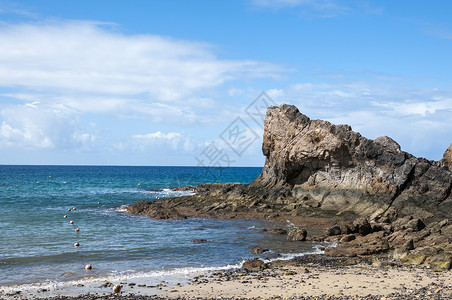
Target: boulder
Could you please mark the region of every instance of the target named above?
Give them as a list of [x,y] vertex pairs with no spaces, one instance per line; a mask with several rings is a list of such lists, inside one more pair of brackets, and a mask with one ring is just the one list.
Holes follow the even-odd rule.
[[452,263],[452,255],[450,254],[445,253],[441,253],[426,259],[426,262],[433,270],[444,271],[451,269]]
[[251,252],[253,253],[251,254],[261,254],[268,251],[270,250],[259,247],[254,247]]
[[305,241],[307,236],[307,232],[306,229],[295,229],[293,230],[292,230],[288,233],[287,240],[292,241]]
[[268,268],[268,265],[261,260],[257,259],[247,259],[242,266],[242,268],[249,271],[256,272],[264,270]]

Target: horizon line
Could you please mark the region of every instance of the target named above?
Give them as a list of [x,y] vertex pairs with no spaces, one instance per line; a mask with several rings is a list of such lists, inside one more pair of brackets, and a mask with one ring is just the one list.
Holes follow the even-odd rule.
[[180,165],[120,165],[98,164],[100,165],[92,164],[4,164],[0,163],[0,166],[49,166],[72,167],[76,166],[83,167],[183,167],[206,168],[263,168],[263,166],[202,166]]

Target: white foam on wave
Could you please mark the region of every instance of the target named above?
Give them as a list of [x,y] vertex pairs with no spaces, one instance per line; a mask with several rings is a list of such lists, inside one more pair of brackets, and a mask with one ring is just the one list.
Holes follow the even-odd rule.
[[127,205],[122,205],[119,207],[115,208],[115,211],[118,212],[127,212]]
[[160,197],[176,197],[194,195],[195,193],[196,192],[190,190],[180,191],[176,191],[172,189],[166,188],[159,190],[161,189],[145,189],[133,188],[129,188],[127,189],[122,189],[118,192],[124,193],[141,194],[147,194],[154,195]]
[[289,220],[286,220],[287,224],[288,223],[287,227],[290,228],[295,229],[299,227],[297,226]]
[[[184,281],[186,282],[193,277],[200,274],[206,274],[212,272],[226,270],[236,269],[241,267],[244,261],[236,264],[218,267],[188,267],[165,270],[156,270],[144,272],[134,272],[131,270],[123,272],[118,272],[121,274],[112,274],[104,276],[84,278],[76,280],[64,281],[47,281],[36,283],[25,284],[6,286],[0,286],[0,297],[2,292],[5,294],[13,294],[20,290],[22,294],[31,293],[35,294],[40,290],[45,289],[50,292],[59,291],[68,291],[83,292],[83,290],[94,288],[98,288],[100,283],[111,282],[116,284],[122,282],[130,282],[131,279],[136,283],[157,284],[163,281],[172,285]],[[76,289],[81,286],[85,287],[82,289]]]
[[178,191],[177,191],[170,189],[163,189],[161,193],[165,195],[165,196],[172,197],[188,196],[195,195],[195,192],[190,190]]
[[[163,270],[142,271],[136,272],[129,270],[115,273],[104,276],[93,277],[93,276],[82,278],[77,280],[65,281],[48,281],[37,283],[26,284],[6,286],[0,286],[0,291],[6,294],[13,293],[20,291],[23,293],[32,293],[37,295],[38,290],[46,289],[50,292],[72,291],[75,295],[86,292],[87,289],[98,288],[100,283],[111,282],[116,284],[122,282],[130,282],[130,280],[138,284],[143,283],[149,285],[150,283],[155,285],[163,281],[167,284],[172,285],[179,283],[185,283],[196,275],[212,273],[218,271],[234,270],[241,268],[246,260],[242,259],[241,261],[235,264],[230,264],[225,266],[211,267],[186,267]],[[324,254],[322,248],[326,246],[333,247],[337,246],[337,243],[324,243],[322,244],[317,244],[313,246],[313,251],[298,253],[283,253],[281,256],[269,259],[262,259],[266,263],[272,262],[278,260],[290,260],[301,256],[315,254]],[[83,289],[75,288],[83,285]]]
[[314,245],[314,250],[309,252],[291,253],[284,253],[280,254],[280,256],[273,258],[268,259],[264,259],[262,260],[266,263],[272,262],[278,260],[289,260],[293,259],[297,257],[308,255],[318,254],[322,254],[325,252],[324,251],[320,249],[325,246],[323,245],[317,244],[319,245]]

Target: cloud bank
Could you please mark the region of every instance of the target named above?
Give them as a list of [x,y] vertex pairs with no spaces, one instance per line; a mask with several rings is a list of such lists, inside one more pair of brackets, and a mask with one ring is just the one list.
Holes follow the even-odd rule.
[[218,104],[208,95],[222,88],[225,83],[237,80],[280,77],[285,70],[281,67],[271,63],[249,60],[232,60],[217,58],[213,46],[205,43],[174,39],[157,35],[129,35],[118,32],[113,24],[87,21],[68,21],[64,20],[22,24],[0,24],[0,104],[1,121],[0,138],[1,147],[51,148],[81,146],[86,147],[97,140],[92,132],[85,132],[79,118],[85,114],[103,114],[120,118],[142,119],[159,123],[202,124],[216,117],[205,112]]

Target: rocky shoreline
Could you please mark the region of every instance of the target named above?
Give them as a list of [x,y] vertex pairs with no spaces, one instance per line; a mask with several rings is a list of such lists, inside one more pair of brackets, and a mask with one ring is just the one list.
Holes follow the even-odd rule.
[[[132,214],[141,214],[157,219],[182,219],[191,217],[212,218],[255,218],[282,222],[288,220],[298,227],[299,232],[289,232],[289,239],[337,242],[338,246],[325,249],[325,256],[356,258],[375,255],[385,255],[405,265],[421,265],[437,270],[450,270],[452,265],[452,144],[446,151],[442,160],[437,162],[416,157],[401,150],[399,145],[389,137],[380,137],[374,140],[366,139],[346,125],[334,125],[326,121],[312,120],[300,113],[296,107],[287,105],[267,109],[262,150],[266,158],[262,174],[250,184],[209,184],[179,188],[194,191],[196,195],[151,202],[144,201],[128,206],[127,211]],[[311,228],[326,228],[324,235],[308,236],[302,232]]]

